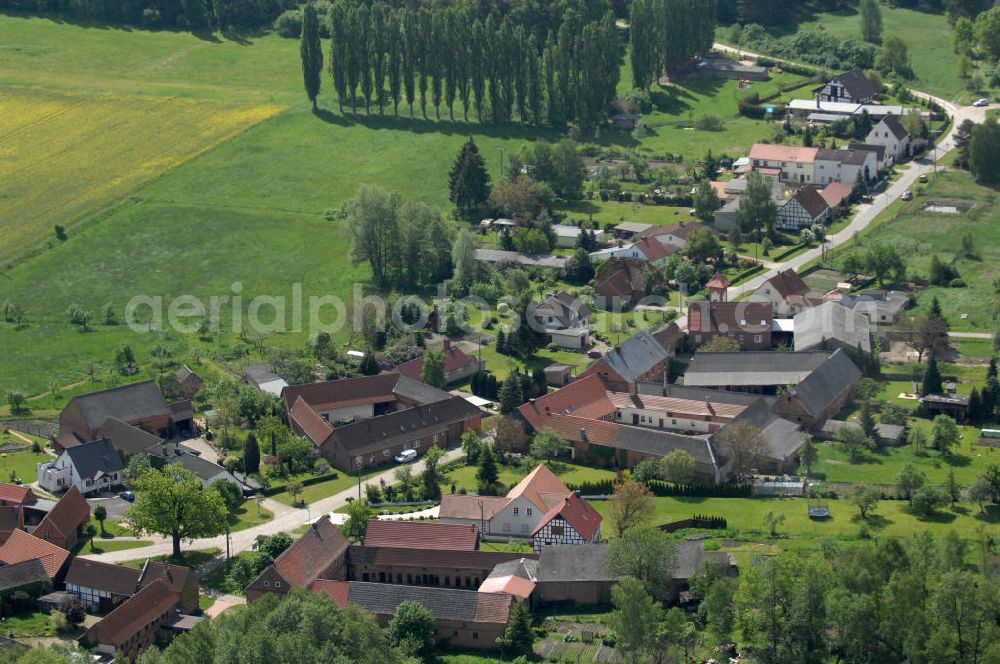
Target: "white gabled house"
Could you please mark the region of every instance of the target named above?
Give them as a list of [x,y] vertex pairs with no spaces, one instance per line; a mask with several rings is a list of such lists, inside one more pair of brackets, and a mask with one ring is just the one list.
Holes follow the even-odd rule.
[[809,185],[799,189],[795,196],[779,208],[776,224],[778,228],[791,231],[796,231],[829,221],[831,212],[822,196],[814,185]]
[[598,543],[600,539],[601,515],[575,492],[566,495],[562,502],[553,506],[541,519],[532,534],[532,542],[535,552],[540,552],[543,547],[555,545],[576,545]]
[[124,466],[121,458],[109,440],[104,439],[70,447],[55,460],[37,465],[37,476],[39,487],[51,493],[61,493],[74,486],[85,495],[116,489],[122,485]]
[[866,138],[866,144],[883,146],[887,156],[894,161],[898,161],[909,153],[910,135],[902,125],[898,117],[893,115],[887,115],[878,124],[874,126]]

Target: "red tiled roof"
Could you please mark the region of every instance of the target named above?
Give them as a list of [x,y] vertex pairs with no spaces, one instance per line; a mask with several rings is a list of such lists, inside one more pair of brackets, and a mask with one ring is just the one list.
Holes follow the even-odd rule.
[[316,411],[331,410],[356,405],[392,402],[396,399],[393,391],[399,379],[399,373],[383,373],[376,375],[283,387],[282,396],[287,407],[300,397]]
[[468,520],[490,519],[507,505],[510,499],[500,496],[482,496],[455,494],[445,494],[442,498],[439,514],[439,519],[450,518]]
[[436,524],[372,519],[368,523],[363,543],[368,546],[393,547],[415,549],[431,549],[473,551],[478,550],[479,531],[474,525]]
[[532,534],[533,537],[546,525],[559,516],[575,529],[585,541],[589,541],[595,534],[600,526],[602,517],[593,507],[574,492],[569,494],[542,517]]
[[555,494],[563,496],[570,492],[567,486],[544,464],[540,464],[508,492],[507,497],[512,500],[523,497],[540,509],[545,510],[550,506],[546,494]]
[[69,566],[64,581],[65,583],[87,588],[98,589],[120,595],[132,595],[136,592],[138,583],[141,576],[141,571],[120,565],[116,565],[86,558],[74,557]]
[[531,580],[515,575],[510,576],[487,578],[481,585],[477,592],[484,593],[502,593],[518,597],[524,599],[529,598],[535,588],[536,584]]
[[[655,225],[647,229],[636,235],[637,239],[648,238],[654,238],[663,235],[671,234],[684,239],[700,225],[692,223],[690,224],[677,224]],[[719,183],[724,186],[726,183]]]
[[792,295],[804,295],[808,293],[810,289],[794,269],[789,269],[784,271],[780,271],[767,281],[783,298],[787,298]]
[[805,163],[814,163],[818,149],[814,147],[805,147],[776,144],[769,144],[757,143],[752,148],[749,156],[751,160],[782,161]]
[[116,608],[102,620],[96,623],[88,630],[87,639],[93,643],[108,644],[119,646],[123,644],[146,627],[155,623],[163,614],[171,611],[176,602],[176,596],[162,580],[156,580]]
[[828,210],[828,206],[820,192],[814,185],[809,185],[800,188],[793,198],[812,219],[816,219]]
[[727,183],[720,181],[710,181],[709,184],[711,188],[715,190],[716,194],[720,201],[727,201],[736,198],[735,194],[731,194],[726,191]]
[[513,601],[513,599],[510,595],[494,593],[478,593],[476,610],[474,621],[480,623],[485,623],[504,624],[508,622]]
[[14,530],[0,549],[0,562],[7,564],[12,564],[34,559],[40,559],[48,575],[52,578],[56,577],[69,557],[70,552],[47,541],[36,537],[20,530]]
[[654,338],[658,342],[665,348],[669,350],[675,350],[679,344],[683,337],[683,332],[675,322],[672,322],[667,325],[657,330],[652,333]]
[[346,581],[342,581],[319,579],[314,582],[310,588],[312,592],[325,594],[331,597],[341,609],[346,608],[350,589],[350,583]]
[[602,378],[597,373],[591,373],[560,389],[520,406],[518,412],[537,430],[542,429],[541,420],[551,413],[572,414],[589,419],[600,419],[614,414],[614,407],[608,398],[606,386]]
[[345,553],[350,544],[338,527],[331,523],[327,515],[316,522],[297,540],[275,560],[274,567],[290,585],[307,589],[334,561]]
[[[475,361],[459,348],[455,346],[452,346],[447,349],[440,351],[443,353],[445,362],[444,367],[445,374],[464,368]],[[424,356],[422,356],[395,366],[394,370],[403,375],[414,380],[420,381],[424,362]]]
[[654,237],[644,237],[636,243],[637,248],[651,261],[657,261],[667,257],[680,250],[678,247],[661,242]]
[[711,288],[728,288],[732,283],[723,275],[719,272],[716,272],[710,280],[706,283],[706,287]]
[[78,528],[86,524],[90,517],[90,506],[75,485],[67,491],[52,510],[48,513],[35,530],[40,533],[47,533],[49,527],[53,528],[65,538],[71,538]]
[[334,429],[325,418],[308,405],[300,395],[295,401],[288,413],[289,418],[301,428],[307,438],[317,446],[321,445],[333,434]]
[[21,505],[33,502],[36,498],[30,487],[24,485],[20,486],[6,483],[0,483],[0,501],[6,502],[16,505]]
[[853,190],[850,185],[837,182],[827,184],[824,189],[819,192],[829,208],[834,208],[839,205],[852,194]]
[[724,333],[741,331],[758,333],[757,332],[770,332],[773,320],[773,307],[770,303],[752,302],[714,302],[700,301],[690,303],[688,310],[688,327],[690,333],[711,332],[719,332]]
[[549,414],[542,421],[542,427],[551,429],[561,437],[570,441],[583,441],[585,432],[587,442],[608,446],[613,446],[618,439],[620,430],[620,424],[603,420],[591,419],[571,415]]
[[20,506],[10,505],[0,506],[0,533],[7,534],[17,529],[23,529],[24,525],[23,510]]

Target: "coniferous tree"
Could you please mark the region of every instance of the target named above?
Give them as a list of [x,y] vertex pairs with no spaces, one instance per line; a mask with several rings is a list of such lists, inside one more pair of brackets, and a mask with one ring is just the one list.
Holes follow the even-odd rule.
[[314,110],[317,110],[317,99],[321,86],[321,79],[323,64],[323,56],[320,38],[318,19],[314,4],[305,4],[302,11],[302,23],[300,49],[301,61],[305,90]]
[[341,113],[343,113],[345,101],[348,97],[348,72],[350,56],[348,37],[350,30],[347,0],[339,0],[331,6],[329,18],[329,30],[331,37],[330,64],[334,88],[338,97],[338,106]]
[[930,354],[923,378],[922,387],[922,393],[924,396],[934,394],[941,394],[943,390],[941,376],[935,356]]
[[481,208],[489,198],[491,192],[489,176],[486,170],[485,162],[471,136],[462,147],[449,175],[449,181],[450,199],[464,218],[471,219]]
[[402,10],[401,18],[403,42],[404,42],[402,62],[402,76],[404,89],[406,94],[410,117],[414,116],[414,105],[416,94],[415,82],[417,69],[419,65],[421,54],[420,34],[417,23],[417,16],[414,10]]
[[398,115],[398,105],[401,93],[404,44],[404,37],[401,22],[405,10],[396,10],[391,13],[388,23],[388,34],[386,40],[388,49],[387,58],[387,74],[389,89],[394,115]]
[[370,54],[369,58],[372,63],[372,76],[373,98],[380,115],[384,114],[385,98],[385,82],[387,70],[387,43],[390,20],[388,9],[384,3],[379,2],[372,5],[371,14]]
[[248,475],[259,472],[260,456],[260,449],[254,433],[251,430],[248,434],[243,446],[243,458],[244,470]]
[[427,119],[426,105],[429,82],[432,71],[434,45],[433,40],[433,15],[427,7],[417,9],[417,77],[418,91],[423,119]]
[[511,372],[503,382],[500,389],[498,398],[499,402],[499,409],[501,414],[506,415],[515,411],[524,402],[521,375],[519,371],[516,370]]

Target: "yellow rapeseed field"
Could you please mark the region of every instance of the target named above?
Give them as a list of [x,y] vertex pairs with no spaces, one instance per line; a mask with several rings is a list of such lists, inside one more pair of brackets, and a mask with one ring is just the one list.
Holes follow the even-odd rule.
[[0,90],[0,263],[32,248],[47,237],[53,237],[54,224],[69,227],[81,218],[119,200],[144,183],[281,111],[282,107],[170,98],[109,95],[70,95],[36,91]]

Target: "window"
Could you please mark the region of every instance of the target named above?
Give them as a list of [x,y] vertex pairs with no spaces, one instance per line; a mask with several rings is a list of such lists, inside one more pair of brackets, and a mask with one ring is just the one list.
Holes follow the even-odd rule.
[[503,532],[510,532],[511,530],[511,526],[509,522],[504,522],[502,528]]
[[560,525],[552,525],[551,528],[551,532],[553,536],[564,536],[564,526]]
[[386,457],[390,456],[390,450],[386,449],[384,449],[382,453],[384,454],[382,455]]
[[270,585],[271,584],[267,581],[264,581],[264,587],[269,587]]
[[274,583],[274,587],[276,588],[280,588],[281,586],[281,582],[279,581],[275,581]]
[[478,632],[473,632],[473,638],[474,640],[478,640],[479,637]]
[[513,513],[514,515],[518,515],[519,513],[519,509],[518,507],[514,507],[513,509]]
[[525,523],[522,523],[520,529],[522,534],[526,534],[529,533],[529,524]]
[[763,341],[763,336],[761,335],[754,335],[754,343],[762,343]]
[[533,512],[533,508],[529,507],[527,508],[526,509],[526,513],[528,516],[532,516]]

